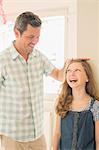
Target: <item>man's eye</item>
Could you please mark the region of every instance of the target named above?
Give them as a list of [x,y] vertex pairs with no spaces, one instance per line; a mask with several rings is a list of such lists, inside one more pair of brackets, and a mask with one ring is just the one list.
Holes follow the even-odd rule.
[[30,37],[28,38],[33,39],[35,37]]
[[27,36],[28,39],[33,39],[35,37],[31,36]]

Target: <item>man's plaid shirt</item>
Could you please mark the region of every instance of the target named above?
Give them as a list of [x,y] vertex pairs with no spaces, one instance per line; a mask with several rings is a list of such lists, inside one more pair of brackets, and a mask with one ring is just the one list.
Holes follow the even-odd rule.
[[44,111],[43,100],[44,102],[43,95],[43,77],[44,73],[46,75],[50,74],[54,67],[47,58],[38,51],[34,49],[27,62],[24,59],[16,50],[12,44],[10,48],[9,48],[0,55],[0,134],[8,136],[18,141],[30,141],[35,139],[39,137],[43,134],[43,126],[44,120],[43,122]]

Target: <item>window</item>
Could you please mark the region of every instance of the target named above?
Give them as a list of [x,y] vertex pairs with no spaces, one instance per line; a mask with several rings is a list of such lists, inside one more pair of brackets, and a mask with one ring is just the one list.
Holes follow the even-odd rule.
[[1,51],[5,50],[11,43],[13,39],[14,41],[15,35],[14,37],[13,29],[14,23],[10,22],[7,22],[7,23],[3,25],[4,24],[0,25],[0,51]]
[[[64,33],[65,21],[65,17],[63,16],[53,16],[51,17],[46,17],[42,18],[43,22],[41,33],[40,40],[38,44],[37,43],[37,48],[43,52],[51,61],[55,66],[59,68],[63,67],[64,57]],[[60,82],[55,80],[50,77],[45,77],[44,84],[44,89],[45,93],[56,93],[59,87],[60,83]]]

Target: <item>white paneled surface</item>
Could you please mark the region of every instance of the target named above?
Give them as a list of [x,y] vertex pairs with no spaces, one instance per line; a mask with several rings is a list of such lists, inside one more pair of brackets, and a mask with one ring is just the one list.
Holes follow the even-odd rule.
[[55,118],[55,101],[56,95],[54,94],[48,94],[50,95],[46,95],[45,98],[44,109],[45,107],[45,116],[44,114],[45,120],[45,130],[44,131],[46,139],[47,145],[47,150],[52,150],[52,141],[53,133]]

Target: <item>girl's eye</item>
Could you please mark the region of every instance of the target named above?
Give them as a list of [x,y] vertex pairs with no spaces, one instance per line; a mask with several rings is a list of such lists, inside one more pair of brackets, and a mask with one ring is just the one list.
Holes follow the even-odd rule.
[[80,71],[80,69],[76,69],[75,71]]
[[74,72],[80,72],[82,70],[78,69],[73,70],[69,69],[65,72],[67,73]]
[[70,72],[72,70],[68,69],[67,72]]

